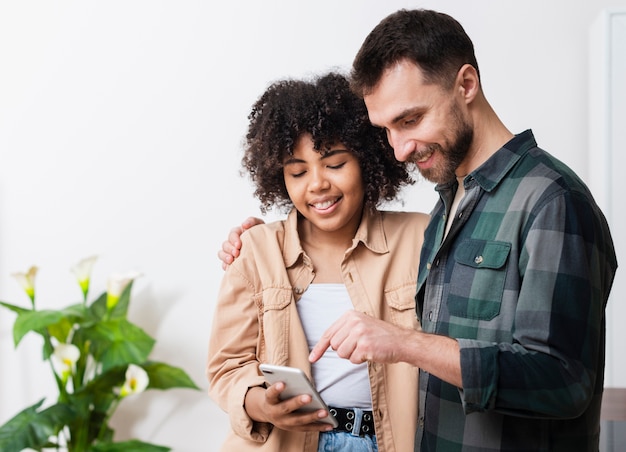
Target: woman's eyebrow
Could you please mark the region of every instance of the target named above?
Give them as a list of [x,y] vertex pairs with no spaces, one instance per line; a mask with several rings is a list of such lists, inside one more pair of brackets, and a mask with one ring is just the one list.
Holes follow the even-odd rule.
[[326,158],[336,155],[346,153],[347,153],[351,152],[344,148],[340,148],[336,149],[332,149],[325,152],[323,154],[321,158],[323,159]]
[[296,157],[291,156],[283,162],[283,165],[286,165],[300,163],[306,163],[304,160],[295,158]]
[[[342,148],[337,149],[333,149],[323,152],[320,157],[322,160],[336,155],[351,152],[346,149]],[[306,160],[299,159],[293,156],[291,156],[283,162],[283,165],[295,164],[300,163],[306,163]]]

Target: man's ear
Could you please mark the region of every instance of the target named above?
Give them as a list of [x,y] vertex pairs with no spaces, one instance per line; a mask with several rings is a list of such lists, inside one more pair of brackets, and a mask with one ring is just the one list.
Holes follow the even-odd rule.
[[468,104],[472,102],[480,90],[480,82],[478,74],[475,68],[470,64],[464,64],[459,70],[457,74],[456,86],[462,96]]

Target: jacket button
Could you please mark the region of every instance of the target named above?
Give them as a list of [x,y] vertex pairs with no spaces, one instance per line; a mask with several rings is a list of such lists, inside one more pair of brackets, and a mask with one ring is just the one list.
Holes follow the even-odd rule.
[[484,259],[483,260],[483,256],[479,255],[481,256],[476,256],[474,260],[474,261],[476,264],[480,264],[482,263]]

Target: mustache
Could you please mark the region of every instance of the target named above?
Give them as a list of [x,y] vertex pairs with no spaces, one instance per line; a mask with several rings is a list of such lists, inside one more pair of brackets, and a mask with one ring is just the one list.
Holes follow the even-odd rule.
[[427,157],[433,154],[437,151],[442,151],[443,149],[441,145],[434,143],[419,150],[417,150],[410,154],[407,160],[408,163],[416,164],[425,157]]

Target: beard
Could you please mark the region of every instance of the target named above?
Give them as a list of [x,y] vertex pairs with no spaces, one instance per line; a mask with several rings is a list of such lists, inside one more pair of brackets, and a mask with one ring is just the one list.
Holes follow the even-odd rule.
[[[467,155],[473,140],[473,129],[471,125],[463,119],[459,109],[456,105],[451,108],[450,116],[453,120],[454,134],[452,141],[446,142],[444,146],[434,143],[429,145],[422,151],[418,153],[414,153],[411,160],[415,163],[421,174],[426,180],[439,184],[447,183],[456,178],[455,171],[463,161]],[[439,153],[443,156],[443,164],[422,169],[416,164],[419,155]]]

